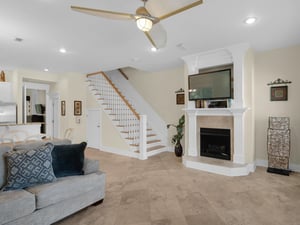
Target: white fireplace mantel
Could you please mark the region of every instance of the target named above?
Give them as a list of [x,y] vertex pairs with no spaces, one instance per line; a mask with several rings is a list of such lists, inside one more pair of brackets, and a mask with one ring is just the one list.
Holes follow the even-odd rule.
[[195,108],[190,109],[188,108],[183,110],[190,115],[201,116],[232,116],[240,114],[243,114],[248,108],[247,107],[243,108]]
[[188,151],[189,156],[199,157],[199,152],[197,144],[197,116],[233,116],[234,122],[234,127],[233,131],[234,139],[234,149],[233,160],[232,158],[233,163],[241,164],[245,164],[244,141],[244,130],[243,117],[244,113],[248,108],[203,108],[199,109],[185,109],[188,115],[188,144],[189,142]]
[[[186,126],[187,132],[186,139],[187,147],[185,155],[183,158],[183,164],[188,167],[230,176],[236,176],[245,175],[254,170],[253,163],[246,163],[246,145],[244,140],[246,131],[245,122],[245,114],[250,111],[251,114],[251,105],[246,105],[245,96],[245,57],[250,45],[246,44],[237,44],[239,45],[230,46],[212,51],[190,55],[182,58],[185,61],[187,74],[186,75],[186,80],[188,79],[188,75],[196,73],[199,69],[232,63],[234,69],[233,74],[234,86],[234,99],[231,100],[230,108],[195,108],[195,104],[194,101],[188,101],[184,110],[186,112],[187,128]],[[197,142],[198,134],[197,130],[201,124],[197,124],[197,117],[201,116],[232,116],[233,120],[233,147],[234,151],[230,161],[209,158],[200,156],[199,146]]]
[[[188,167],[209,172],[230,176],[243,176],[248,174],[254,171],[254,164],[247,164],[245,161],[245,151],[244,128],[244,115],[248,108],[202,108],[200,109],[184,109],[188,116],[187,118],[188,122],[188,149],[187,153],[183,158],[183,164]],[[197,130],[201,124],[197,124],[197,118],[203,116],[233,116],[233,145],[234,151],[231,162],[229,161],[218,159],[214,159],[200,156],[200,151],[198,147],[197,138],[198,133]]]

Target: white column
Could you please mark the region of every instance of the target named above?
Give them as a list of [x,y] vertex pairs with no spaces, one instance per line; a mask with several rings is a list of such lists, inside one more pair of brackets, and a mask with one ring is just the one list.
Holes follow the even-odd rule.
[[235,112],[234,114],[233,112],[234,118],[234,149],[233,162],[235,163],[244,164],[245,162],[244,142],[244,124],[243,119],[244,117],[242,112]]
[[147,139],[146,135],[147,131],[147,116],[145,115],[140,115],[140,135],[139,142],[140,140],[139,146],[140,154],[139,159],[144,160],[146,160],[148,158],[147,155]]
[[5,102],[13,102],[13,92],[12,83],[10,82],[0,82],[0,91],[1,89],[0,96],[0,101]]
[[197,151],[197,118],[195,113],[188,112],[188,129],[189,127],[188,134],[188,156],[197,156],[199,155]]
[[244,63],[246,52],[249,48],[249,44],[243,43],[244,44],[239,44],[227,47],[225,48],[229,50],[233,59],[234,69],[234,98],[232,102],[232,108],[243,108],[245,104],[244,99],[244,84],[245,86],[244,79]]

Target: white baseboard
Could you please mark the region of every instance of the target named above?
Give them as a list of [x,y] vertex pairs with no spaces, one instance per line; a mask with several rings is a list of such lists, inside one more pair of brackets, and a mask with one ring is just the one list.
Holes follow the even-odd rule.
[[[256,166],[267,167],[268,167],[268,160],[258,159],[255,162]],[[289,167],[291,171],[300,172],[300,165],[298,164],[292,164],[294,163],[290,164],[289,163]]]
[[250,163],[248,164],[247,165],[248,171],[253,173],[254,171],[255,173],[256,165],[255,163]]
[[168,148],[166,147],[164,148],[160,148],[162,149],[155,150],[148,152],[147,153],[148,158],[149,157],[159,154],[163,152],[168,152]]
[[174,152],[174,146],[168,146],[166,147],[168,152]]
[[[102,151],[120,155],[130,157],[139,159],[139,154],[134,152],[131,152],[126,150],[118,149],[107,146],[101,146],[99,150]],[[258,159],[254,162],[256,163],[251,163],[247,165],[247,170],[250,172],[254,172],[256,168],[256,166],[267,167],[268,167],[268,161],[263,159]],[[300,172],[300,165],[298,164],[293,164],[293,163],[289,165],[289,167],[291,171]],[[174,152],[174,148],[173,146],[169,146],[165,148],[167,148],[169,152]],[[165,152],[165,149],[164,150]]]
[[298,164],[290,164],[290,168],[291,170],[296,172],[300,172],[300,165]]
[[[140,154],[135,152],[132,152],[128,150],[125,150],[114,148],[107,146],[101,146],[99,150],[101,151],[115,154],[125,156],[134,158],[141,159]],[[160,149],[156,151],[152,151],[147,153],[147,157],[150,157],[154,155],[159,154],[163,152],[165,152],[169,149],[166,147],[161,149]]]
[[267,167],[268,167],[268,161],[267,160],[257,159],[255,162],[256,166]]
[[124,150],[111,147],[107,146],[101,146],[99,150],[102,151],[106,152],[120,155],[134,158],[139,158],[139,154],[134,152],[132,152],[128,150]]

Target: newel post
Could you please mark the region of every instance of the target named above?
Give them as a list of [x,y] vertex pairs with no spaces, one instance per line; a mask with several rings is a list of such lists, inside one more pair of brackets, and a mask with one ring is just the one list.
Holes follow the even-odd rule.
[[148,158],[147,155],[147,122],[147,116],[145,115],[140,115],[140,136],[139,140],[140,140],[139,146],[140,154],[139,159],[144,160]]

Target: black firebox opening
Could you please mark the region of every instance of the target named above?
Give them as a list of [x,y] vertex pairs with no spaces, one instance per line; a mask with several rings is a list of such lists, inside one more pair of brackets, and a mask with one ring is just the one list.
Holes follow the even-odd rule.
[[230,129],[226,129],[204,128],[200,128],[200,140],[201,144],[200,149],[200,155],[210,157],[222,159],[229,160],[231,159],[230,150],[230,145],[231,147],[230,140]]

